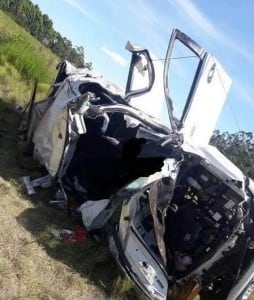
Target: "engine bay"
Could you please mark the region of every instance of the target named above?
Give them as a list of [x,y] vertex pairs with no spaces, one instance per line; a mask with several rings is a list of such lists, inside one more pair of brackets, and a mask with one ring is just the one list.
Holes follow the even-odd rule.
[[[232,239],[237,240],[236,234],[243,217],[244,211],[242,203],[244,199],[241,195],[231,188],[231,186],[213,174],[208,170],[198,161],[192,160],[196,163],[183,164],[180,168],[177,179],[172,200],[168,208],[165,220],[165,229],[164,240],[167,253],[167,266],[168,274],[173,276],[177,279],[183,278],[189,274],[203,263],[207,261],[221,248],[221,252],[225,251],[224,244]],[[151,251],[156,259],[161,262],[159,252],[154,233],[154,225],[149,206],[149,199],[150,187],[138,198],[139,208],[135,215],[133,222],[136,231]]]
[[169,266],[169,270],[175,270],[177,276],[181,277],[193,270],[198,265],[209,258],[217,249],[223,243],[235,232],[242,216],[242,209],[240,204],[244,199],[229,186],[206,169],[200,163],[189,166],[183,166],[179,174],[175,189],[173,198],[168,210],[165,222],[166,226],[165,241],[167,251]]

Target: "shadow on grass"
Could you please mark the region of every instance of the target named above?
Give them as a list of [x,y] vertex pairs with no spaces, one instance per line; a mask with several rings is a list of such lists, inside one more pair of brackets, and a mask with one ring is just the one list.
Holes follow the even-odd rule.
[[[22,225],[25,229],[32,233],[36,240],[46,251],[51,257],[64,263],[84,277],[88,279],[102,290],[108,298],[121,299],[138,299],[131,284],[120,271],[113,258],[109,252],[106,237],[99,242],[95,242],[88,237],[82,245],[67,244],[56,239],[51,232],[52,229],[75,229],[75,223],[68,215],[67,210],[61,210],[51,207],[48,203],[53,197],[53,189],[49,189],[40,191],[30,199],[34,206],[22,212],[17,218],[18,223]],[[0,176],[18,188],[21,195],[27,198],[24,192],[21,188],[21,176],[27,175],[32,176],[38,175],[38,171],[34,172],[24,169],[20,169],[17,165],[19,157],[17,155],[19,148],[17,140],[17,124],[20,116],[17,112],[15,102],[6,102],[0,98]]]
[[5,180],[14,182],[17,184],[21,184],[21,177],[28,174],[34,176],[38,176],[38,169],[42,170],[39,166],[38,162],[33,161],[31,157],[27,157],[23,155],[25,147],[25,143],[21,142],[18,137],[18,129],[21,123],[21,112],[18,112],[18,105],[15,100],[11,99],[4,100],[0,97],[0,174]]
[[127,288],[123,286],[126,285],[126,280],[115,263],[108,249],[107,241],[103,238],[100,242],[96,242],[89,238],[88,238],[81,244],[69,244],[63,241],[59,241],[52,235],[51,230],[58,228],[66,228],[70,229],[74,228],[73,223],[66,218],[66,212],[62,211],[62,212],[43,205],[37,206],[38,207],[28,209],[18,216],[17,221],[35,236],[37,241],[46,251],[51,257],[64,263],[94,284],[98,287],[105,293],[106,297],[120,299],[137,299],[134,291],[130,283],[127,283]]
[[16,113],[15,102],[11,102],[5,103],[0,97],[0,170],[0,174],[4,179],[9,180],[13,178],[17,178],[20,173],[20,170],[17,170],[16,165],[16,157],[15,159],[17,143],[16,136],[16,125],[20,116]]

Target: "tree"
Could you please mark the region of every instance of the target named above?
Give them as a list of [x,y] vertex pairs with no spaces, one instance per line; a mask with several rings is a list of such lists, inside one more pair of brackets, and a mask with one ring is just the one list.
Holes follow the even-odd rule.
[[254,137],[252,132],[248,132],[240,131],[236,133],[230,133],[226,132],[222,133],[217,129],[213,134],[210,143],[215,146],[226,156],[244,172],[248,176],[254,178]]

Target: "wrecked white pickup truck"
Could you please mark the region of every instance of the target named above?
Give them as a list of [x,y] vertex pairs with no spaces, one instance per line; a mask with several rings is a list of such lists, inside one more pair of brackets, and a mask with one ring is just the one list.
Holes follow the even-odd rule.
[[[144,294],[150,299],[194,299],[198,294],[201,299],[247,299],[253,288],[254,269],[253,258],[254,244],[253,201],[253,182],[215,148],[209,145],[209,141],[231,85],[231,81],[219,62],[185,34],[176,29],[172,33],[164,65],[145,49],[135,48],[129,42],[126,47],[132,54],[130,68],[125,92],[94,72],[84,69],[77,69],[64,61],[60,66],[56,80],[46,100],[31,104],[26,134],[28,142],[33,145],[33,154],[47,170],[49,174],[45,180],[57,182],[67,204],[80,212],[85,228],[89,231],[103,229],[108,232],[110,249],[122,268]],[[26,178],[27,188],[34,190],[30,181]],[[119,216],[110,221],[117,211]]]

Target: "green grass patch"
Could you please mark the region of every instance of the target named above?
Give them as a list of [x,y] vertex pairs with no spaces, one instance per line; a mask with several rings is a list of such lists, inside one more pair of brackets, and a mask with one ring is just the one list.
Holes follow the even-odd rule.
[[34,79],[36,76],[40,82],[46,83],[50,83],[54,80],[56,72],[55,66],[60,62],[60,59],[41,43],[33,37],[25,30],[21,27],[12,19],[0,10],[0,65],[3,65],[7,62],[13,65],[25,79]]
[[[46,66],[38,55],[35,50],[32,46],[27,37],[18,35],[11,36],[0,36],[0,53],[3,62],[3,57],[9,63],[13,65],[23,76],[26,79],[36,79],[40,82],[47,82],[49,75]],[[12,70],[11,68],[7,68],[7,73],[11,74]]]
[[54,80],[56,75],[56,66],[61,60],[42,44],[34,38],[7,15],[0,10],[0,98],[1,98],[8,102],[14,102],[18,105],[24,106],[25,104],[30,98],[34,80],[36,77],[39,81],[37,93],[37,99],[43,99],[49,90],[51,84]]

